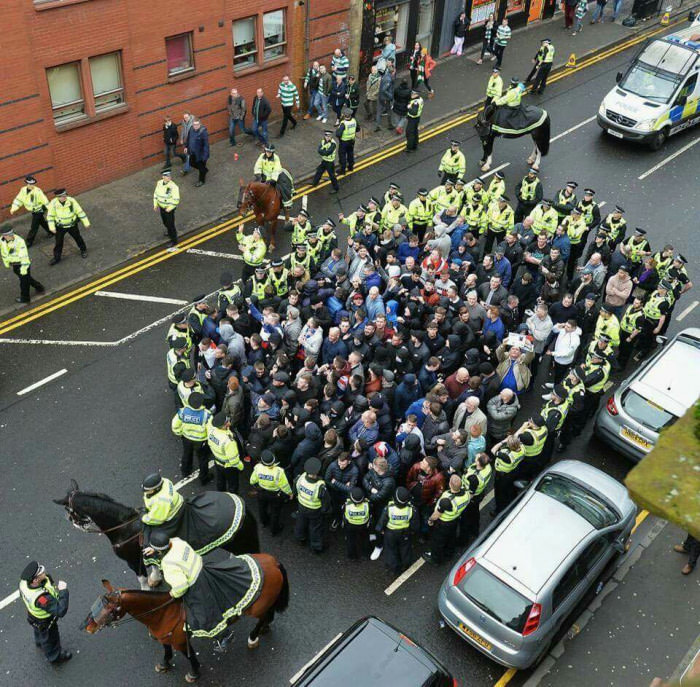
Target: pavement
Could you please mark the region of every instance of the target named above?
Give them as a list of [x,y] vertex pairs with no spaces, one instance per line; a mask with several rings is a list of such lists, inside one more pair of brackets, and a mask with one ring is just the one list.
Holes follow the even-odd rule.
[[[138,505],[142,476],[157,469],[177,481],[180,445],[170,431],[173,398],[165,382],[165,335],[169,316],[197,293],[214,291],[224,268],[240,274],[240,261],[223,256],[236,251],[230,225],[201,240],[206,253],[164,253],[137,271],[124,271],[110,288],[117,297],[66,295],[65,300],[0,339],[0,427],[2,434],[3,555],[0,559],[0,683],[20,687],[48,684],[57,687],[86,683],[151,686],[181,683],[187,666],[180,657],[170,677],[157,676],[152,668],[162,652],[136,621],[91,637],[77,631],[100,590],[103,577],[122,587],[136,586],[133,574],[115,557],[103,537],[79,533],[65,521],[63,510],[50,500],[63,497],[73,477],[82,489],[105,492],[124,504]],[[385,591],[394,582],[380,561],[347,565],[340,535],[330,534],[328,552],[314,557],[290,538],[291,519],[287,516],[285,533],[274,540],[263,530],[261,547],[281,559],[289,572],[292,597],[289,610],[278,619],[255,653],[244,647],[251,620],[242,618],[236,640],[225,656],[214,655],[210,643],[198,642],[206,684],[260,684],[282,685],[319,649],[363,614],[378,614],[437,655],[463,685],[525,684],[535,673],[510,673],[469,647],[451,630],[440,627],[435,598],[447,569],[423,565],[389,596]],[[688,258],[695,283],[700,248],[693,232],[697,211],[695,158],[682,150],[698,133],[684,131],[656,153],[603,136],[591,116],[620,68],[632,58],[633,47],[552,82],[541,100],[552,116],[554,140],[541,172],[546,194],[552,192],[574,171],[581,186],[593,185],[607,208],[619,202],[627,209],[629,224],[648,227],[653,249],[670,240]],[[641,554],[615,595],[608,595],[586,627],[565,650],[562,660],[579,670],[569,685],[594,684],[585,670],[596,662],[602,633],[615,633],[600,661],[613,661],[613,654],[639,656],[640,633],[634,628],[647,607],[657,624],[642,625],[651,652],[647,662],[618,663],[604,684],[619,687],[640,684],[650,675],[669,675],[671,663],[683,656],[697,636],[697,609],[681,602],[697,588],[698,574],[684,580],[678,573],[682,560],[668,548],[681,535],[667,527]],[[394,180],[411,194],[433,176],[449,136],[463,139],[471,174],[475,174],[479,144],[469,120],[452,128],[427,130],[416,155],[388,154],[346,178],[337,197],[322,188],[308,195],[309,209],[315,218],[353,209],[370,195],[383,192]],[[36,556],[71,587],[71,609],[60,625],[64,644],[76,651],[74,661],[53,670],[33,648],[23,608],[11,598],[24,562]],[[621,480],[632,465],[587,432],[558,457],[584,460]],[[527,140],[498,141],[496,165],[502,164],[509,189],[526,172]],[[684,297],[668,333],[700,324],[700,309],[687,310],[697,299],[696,289]],[[523,417],[540,405],[535,393],[526,396]],[[566,680],[565,664],[551,667],[549,679]],[[282,254],[290,248],[287,234],[277,249]],[[197,485],[184,488],[185,496],[197,492]],[[127,300],[124,295],[140,295],[141,301]],[[256,509],[254,499],[246,498],[249,507]],[[663,162],[651,175],[638,178]],[[416,557],[426,547],[415,545]],[[537,383],[544,381],[544,364]]]
[[[45,285],[46,293],[32,304],[42,304],[56,293],[165,244],[159,214],[152,212],[152,193],[162,167],[161,163],[77,196],[93,226],[82,232],[89,248],[89,257],[82,261],[70,236],[64,243],[64,259],[57,266],[49,267],[54,240],[42,231],[31,251],[33,276]],[[175,160],[174,179],[180,186],[182,199],[175,218],[181,238],[236,213],[239,180],[251,180],[254,163],[260,153],[251,136],[239,135],[240,147],[231,148],[227,140],[212,145],[207,184],[195,189],[196,173],[181,178],[180,160]],[[513,76],[526,77],[542,37],[551,37],[556,48],[555,70],[563,66],[572,52],[579,61],[585,56],[630,38],[654,24],[651,20],[630,29],[620,24],[633,0],[625,0],[617,24],[609,21],[591,26],[587,20],[583,31],[575,37],[563,29],[563,15],[560,11],[552,19],[515,31],[505,53],[502,70],[505,84]],[[482,66],[476,64],[479,48],[474,47],[460,58],[452,57],[439,61],[431,81],[436,93],[435,98],[426,102],[422,126],[427,127],[468,109],[482,100],[493,63],[487,60]],[[271,141],[277,146],[283,165],[291,171],[297,183],[310,178],[317,163],[316,149],[326,125],[311,119],[300,123],[282,139],[275,138],[280,129],[277,122],[270,124]],[[365,121],[361,105],[359,122],[362,127],[356,146],[357,157],[365,156],[400,139],[393,131],[374,132],[374,122]],[[16,276],[9,270],[0,270],[0,315],[27,308],[14,302],[18,290]],[[23,236],[28,231],[29,217],[19,216],[11,221]],[[475,152],[469,151],[469,173],[475,173]],[[443,142],[446,149],[449,141],[446,135]],[[593,3],[585,20],[590,19]],[[275,113],[280,109],[272,100]]]

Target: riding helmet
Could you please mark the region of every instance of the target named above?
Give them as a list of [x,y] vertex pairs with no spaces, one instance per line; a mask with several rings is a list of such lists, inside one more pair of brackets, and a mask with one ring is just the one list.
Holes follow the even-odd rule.
[[150,547],[156,550],[161,551],[167,549],[169,546],[170,541],[170,537],[164,530],[156,529],[151,535],[149,543]]
[[142,487],[143,491],[149,491],[157,489],[162,485],[163,479],[160,473],[152,473],[143,480]]

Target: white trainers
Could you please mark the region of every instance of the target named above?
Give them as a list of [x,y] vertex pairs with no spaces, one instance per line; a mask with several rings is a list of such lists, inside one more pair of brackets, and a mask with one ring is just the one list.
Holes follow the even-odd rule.
[[327,117],[323,117],[321,121],[325,124],[327,121]]
[[492,55],[490,59],[492,60],[490,61],[494,61],[496,60],[496,56],[494,55]]
[[375,561],[379,558],[384,548],[376,546],[378,547],[375,547],[371,554],[370,559],[370,560]]
[[320,114],[316,119],[317,121],[321,121],[323,118],[322,114],[321,116]]
[[554,383],[549,382],[544,384],[543,383],[543,388],[552,389],[554,388]]
[[542,399],[547,401],[551,399],[553,394],[549,393],[541,396]]

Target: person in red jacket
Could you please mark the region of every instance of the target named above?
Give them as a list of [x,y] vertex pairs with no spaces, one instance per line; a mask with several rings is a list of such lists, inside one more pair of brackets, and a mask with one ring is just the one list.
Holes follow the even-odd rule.
[[421,529],[421,540],[426,537],[428,530],[428,518],[433,511],[438,498],[444,492],[446,483],[444,474],[440,471],[438,458],[429,455],[410,467],[406,480],[406,485],[413,498],[414,502],[420,513]]

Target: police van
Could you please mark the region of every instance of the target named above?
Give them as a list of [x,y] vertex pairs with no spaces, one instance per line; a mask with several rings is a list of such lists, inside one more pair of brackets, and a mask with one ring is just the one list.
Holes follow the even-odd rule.
[[625,72],[617,72],[617,85],[604,98],[599,108],[597,120],[601,128],[613,137],[646,143],[652,150],[658,150],[665,142],[668,137],[700,122],[700,16],[689,26],[676,33],[652,40],[643,47]]

